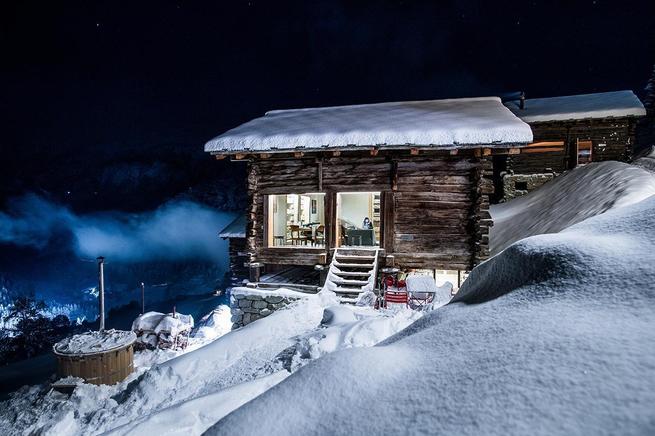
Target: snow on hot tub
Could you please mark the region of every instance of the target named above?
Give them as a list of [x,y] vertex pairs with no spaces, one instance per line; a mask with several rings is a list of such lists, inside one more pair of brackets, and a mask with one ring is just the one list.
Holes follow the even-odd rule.
[[59,377],[81,377],[85,382],[95,384],[113,384],[124,380],[133,370],[133,345],[137,336],[132,332],[111,329],[104,331],[92,331],[72,336],[64,339],[53,346],[53,350],[58,360],[58,369],[57,373]]

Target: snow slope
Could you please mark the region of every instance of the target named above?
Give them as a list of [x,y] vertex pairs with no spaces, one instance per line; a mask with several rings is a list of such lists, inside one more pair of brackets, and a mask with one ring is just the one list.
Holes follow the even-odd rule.
[[462,145],[484,144],[490,146],[531,142],[533,137],[530,127],[518,118],[495,97],[481,97],[422,101],[410,101],[360,105],[269,111],[264,116],[245,123],[207,142],[204,151],[264,151],[302,148],[311,149],[385,145],[392,146],[418,145],[444,147]]
[[655,194],[655,174],[636,166],[614,161],[607,161],[578,167],[554,179],[533,192],[508,202],[491,206],[491,213],[494,223],[490,230],[490,246],[492,254],[496,254],[514,242],[532,235],[557,232],[576,223],[614,208],[633,204]]
[[329,354],[308,364],[282,382],[220,420],[206,434],[256,435],[266,428],[268,434],[292,435],[331,434],[544,434],[654,434],[655,428],[655,269],[655,196],[639,203],[606,212],[556,234],[538,235],[518,242],[473,270],[453,302],[431,313],[376,347],[344,350]]
[[[199,434],[225,415],[279,382],[294,371],[320,356],[343,348],[371,346],[403,329],[423,315],[409,310],[391,311],[377,311],[371,308],[338,306],[334,293],[324,292],[318,295],[303,294],[303,299],[260,320],[211,340],[221,334],[229,311],[222,307],[213,312],[202,325],[213,332],[198,330],[187,353],[178,356],[170,350],[135,353],[136,372],[125,381],[113,386],[79,385],[70,397],[54,392],[48,393],[49,385],[26,387],[15,393],[10,401],[0,404],[0,434],[53,434],[64,435],[112,433],[117,434]],[[332,316],[325,317],[324,311]]]

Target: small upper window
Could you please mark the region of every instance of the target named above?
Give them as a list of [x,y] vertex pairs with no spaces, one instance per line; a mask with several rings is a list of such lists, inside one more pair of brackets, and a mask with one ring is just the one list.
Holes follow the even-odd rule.
[[592,162],[592,141],[585,141],[577,140],[577,165],[583,165]]
[[325,225],[324,202],[325,194],[318,193],[302,194],[270,195],[268,207],[268,246],[277,247],[283,246],[288,247],[312,247],[321,248],[325,246]]

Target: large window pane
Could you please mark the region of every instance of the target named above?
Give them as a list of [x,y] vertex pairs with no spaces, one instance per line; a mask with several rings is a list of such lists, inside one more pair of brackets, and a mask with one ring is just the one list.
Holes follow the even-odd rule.
[[380,196],[379,192],[361,192],[356,193],[339,193],[337,199],[337,233],[340,246],[379,246],[379,239],[381,223]]
[[276,247],[284,246],[289,247],[315,247],[320,248],[325,246],[325,221],[324,204],[325,194],[317,193],[302,194],[270,195],[269,200],[268,232],[269,236],[268,246]]

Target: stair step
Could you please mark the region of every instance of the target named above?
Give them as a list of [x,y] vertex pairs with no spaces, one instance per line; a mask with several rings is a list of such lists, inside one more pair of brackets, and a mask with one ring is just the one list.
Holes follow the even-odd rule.
[[337,286],[333,291],[339,294],[340,293],[353,294],[357,294],[357,295],[362,292],[361,287],[353,287],[341,286]]
[[360,286],[364,286],[368,284],[368,280],[360,280],[346,279],[341,278],[333,280],[334,283],[338,285],[349,285]]
[[335,257],[342,259],[353,260],[366,260],[371,261],[371,262],[375,260],[375,256],[361,255],[357,255],[345,254],[337,253],[336,252]]
[[367,272],[349,271],[342,271],[338,272],[334,272],[332,273],[340,277],[369,277],[371,273]]
[[356,304],[356,303],[358,299],[357,297],[346,297],[342,296],[338,298],[341,303],[350,304]]
[[353,268],[366,268],[373,269],[373,264],[369,264],[345,263],[339,263],[338,261],[334,263],[336,267],[342,268],[340,267]]

